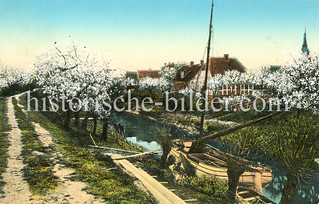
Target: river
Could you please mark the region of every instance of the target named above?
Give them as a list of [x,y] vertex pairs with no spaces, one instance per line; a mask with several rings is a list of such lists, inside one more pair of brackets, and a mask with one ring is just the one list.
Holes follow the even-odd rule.
[[169,129],[173,139],[180,138],[193,138],[192,134],[180,129],[175,126],[170,125],[170,126],[162,124],[153,120],[149,119],[148,117],[136,115],[132,113],[122,112],[112,112],[111,123],[118,124],[122,125],[125,129],[125,135],[127,140],[143,147],[150,151],[160,150],[160,145],[156,141],[155,130],[158,128],[164,128]]

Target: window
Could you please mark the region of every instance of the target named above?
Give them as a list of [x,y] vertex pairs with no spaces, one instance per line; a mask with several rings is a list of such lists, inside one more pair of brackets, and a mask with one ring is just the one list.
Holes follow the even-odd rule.
[[180,76],[183,80],[185,72],[185,71],[181,71],[180,75],[182,76]]

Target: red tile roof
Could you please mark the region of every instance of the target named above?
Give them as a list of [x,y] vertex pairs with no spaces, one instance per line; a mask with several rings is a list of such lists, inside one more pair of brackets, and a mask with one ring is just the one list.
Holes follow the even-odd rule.
[[[195,64],[193,65],[186,65],[180,68],[176,75],[175,80],[178,81],[189,81],[197,74],[199,70],[205,67],[199,64]],[[184,76],[185,77],[181,78],[181,72],[184,71]]]
[[163,75],[161,75],[161,71],[159,70],[141,70],[137,71],[138,73],[138,78],[143,78],[147,77],[154,78],[159,78]]
[[222,58],[211,58],[210,61],[210,66],[209,66],[212,77],[213,76],[216,74],[224,74],[226,70],[227,71],[232,70],[236,70],[240,72],[245,72],[246,69],[245,68],[236,58],[228,58],[228,55],[226,55]]
[[[210,62],[209,69],[213,77],[216,74],[224,74],[225,71],[232,70],[237,70],[240,72],[245,72],[245,67],[235,58],[229,58],[228,55],[223,56],[225,57],[219,58],[210,58]],[[191,80],[200,70],[200,69],[204,69],[206,68],[205,64],[195,64],[193,65],[186,65],[180,68],[175,78],[175,81],[182,81],[186,82]],[[181,78],[181,72],[184,71],[184,76],[185,77]]]

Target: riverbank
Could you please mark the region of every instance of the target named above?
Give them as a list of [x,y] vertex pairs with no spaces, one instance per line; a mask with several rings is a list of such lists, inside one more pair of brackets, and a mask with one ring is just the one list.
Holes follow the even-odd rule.
[[[113,162],[98,152],[90,149],[87,145],[91,144],[90,133],[92,125],[88,126],[87,130],[80,130],[72,125],[67,131],[63,127],[63,121],[61,117],[58,113],[39,112],[31,111],[27,115],[29,121],[35,122],[48,131],[57,149],[63,156],[61,163],[68,168],[74,169],[74,173],[72,175],[72,180],[86,183],[85,191],[89,194],[91,194],[110,203],[155,203],[154,199],[146,193],[139,190],[134,184],[134,179],[130,177],[118,169],[114,169],[115,166]],[[100,146],[107,146],[135,151],[142,151],[142,149],[136,145],[124,140],[110,128],[108,134],[108,141],[101,137],[102,127],[98,126],[97,135],[93,136],[96,143]],[[26,103],[25,98],[21,97],[20,103],[25,107]]]

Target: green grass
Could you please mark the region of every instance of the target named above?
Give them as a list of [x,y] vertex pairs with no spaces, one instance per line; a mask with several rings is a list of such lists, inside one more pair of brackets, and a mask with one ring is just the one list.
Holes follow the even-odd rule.
[[208,122],[206,123],[207,127],[206,130],[207,134],[212,134],[212,133],[221,131],[226,129],[230,127],[229,125],[218,123],[220,122],[212,122],[208,123]]
[[[26,115],[22,112],[21,108],[17,106],[17,102],[13,97],[13,102],[15,110],[15,114],[17,119],[19,128],[21,129],[22,137],[22,143],[23,145],[22,154],[24,158],[24,162],[25,166],[23,170],[25,178],[28,183],[30,190],[33,194],[39,195],[43,195],[50,191],[58,186],[58,178],[53,175],[53,163],[50,159],[50,154],[46,148],[42,144],[38,137],[39,137],[35,132],[34,127],[28,119]],[[33,151],[44,153],[43,155],[35,155]]]
[[0,98],[0,198],[3,193],[2,189],[5,183],[1,180],[3,179],[2,174],[4,173],[7,166],[7,161],[8,157],[7,153],[7,149],[9,145],[8,138],[8,134],[6,133],[5,132],[9,130],[7,118],[6,114],[7,112],[6,99],[4,98]]
[[[67,130],[63,129],[64,113],[36,112],[30,111],[29,115],[31,119],[38,123],[44,128],[49,131],[54,141],[57,145],[58,150],[64,155],[66,166],[76,169],[76,175],[75,179],[88,183],[87,191],[92,194],[97,196],[111,203],[155,203],[154,199],[141,192],[134,184],[134,179],[119,170],[107,170],[115,166],[111,160],[92,150],[87,147],[88,144],[92,144],[88,131],[84,130],[80,130],[72,126]],[[100,137],[101,127],[98,126],[97,136],[93,136],[98,145],[119,148],[123,148],[128,150],[141,151],[143,149],[135,145],[127,142],[122,139],[111,129],[109,129],[107,142]],[[21,98],[22,105],[25,105],[25,99]],[[91,127],[89,124],[89,131]]]
[[201,177],[185,177],[181,179],[176,182],[177,185],[184,188],[185,190],[186,188],[189,196],[191,192],[195,192],[195,196],[197,200],[201,203],[215,202],[216,203],[225,203],[226,193],[226,192],[228,188],[227,182],[223,181],[220,180],[214,177],[208,177],[205,176]]
[[175,189],[174,193],[182,199],[184,200],[193,199],[197,199],[196,203],[226,204],[226,192],[228,187],[226,182],[213,177],[210,178],[206,177],[185,177],[176,181],[170,169],[160,169],[160,162],[159,158],[153,157],[150,158],[140,158],[130,159],[137,166],[139,166],[152,176],[156,176],[156,180],[163,182],[167,182],[163,185],[170,189]]
[[249,111],[245,112],[238,112],[227,115],[223,117],[219,118],[219,120],[226,121],[231,121],[241,123],[247,122],[258,118],[269,114],[272,112],[267,111],[267,109],[264,110],[266,111],[258,112],[256,110],[250,109]]

